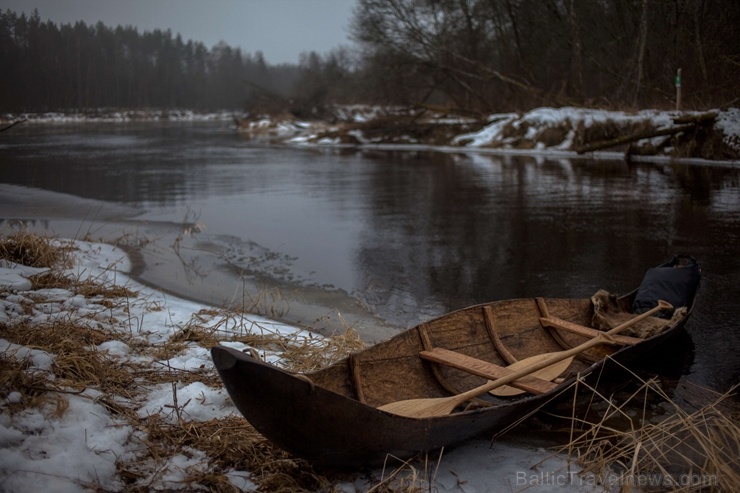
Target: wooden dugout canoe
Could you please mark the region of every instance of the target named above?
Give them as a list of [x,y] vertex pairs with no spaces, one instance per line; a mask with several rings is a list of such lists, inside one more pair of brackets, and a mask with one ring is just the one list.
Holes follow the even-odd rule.
[[698,265],[691,257],[676,257],[670,262],[649,270],[640,288],[615,300],[620,309],[629,313],[645,304],[641,311],[665,298],[675,307],[685,307],[668,320],[660,333],[643,339],[625,335],[616,336],[618,345],[598,345],[578,355],[554,383],[547,378],[521,378],[506,388],[523,393],[510,396],[485,395],[445,416],[413,419],[377,409],[386,404],[407,399],[447,397],[482,385],[516,360],[575,347],[593,338],[594,304],[590,298],[576,299],[537,298],[496,301],[460,309],[424,323],[318,371],[304,375],[293,374],[259,360],[246,353],[220,346],[212,347],[212,357],[224,385],[240,412],[260,433],[280,447],[317,465],[341,468],[356,468],[382,464],[388,455],[403,458],[448,446],[484,432],[497,432],[528,415],[569,387],[578,378],[600,370],[608,356],[626,366],[654,357],[655,350],[684,327],[692,311],[700,276]]

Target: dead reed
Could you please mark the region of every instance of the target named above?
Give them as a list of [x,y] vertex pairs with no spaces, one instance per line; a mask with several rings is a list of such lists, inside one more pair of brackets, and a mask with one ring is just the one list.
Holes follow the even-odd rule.
[[15,391],[20,393],[19,406],[40,407],[52,402],[57,408],[57,415],[67,407],[60,403],[66,394],[80,394],[89,388],[103,392],[98,400],[114,414],[129,414],[134,407],[119,404],[133,399],[137,391],[137,372],[135,366],[120,363],[103,352],[97,350],[96,346],[113,339],[112,335],[98,328],[91,328],[66,319],[47,324],[36,325],[26,322],[2,327],[3,338],[15,344],[43,351],[54,356],[53,362],[48,370],[41,370],[30,366],[28,357],[17,359],[14,354],[1,354],[0,377],[6,384],[5,389],[0,390],[0,395]]
[[67,275],[55,269],[37,274],[31,277],[32,285],[32,290],[52,288],[66,289],[87,298],[100,297],[109,301],[113,298],[135,298],[139,293],[124,286],[114,285],[110,285],[91,279],[83,279],[76,277]]
[[[32,370],[28,358],[19,360],[7,352],[2,352],[0,356],[0,397],[6,400],[7,409],[12,413],[30,407],[40,407],[51,403],[55,408],[55,414],[62,414],[67,406],[67,402],[61,394],[48,394],[55,389],[54,385],[50,382],[49,377],[46,373]],[[6,327],[0,325],[0,330]]]
[[225,471],[236,469],[250,471],[252,481],[260,486],[260,491],[279,492],[293,492],[327,490],[330,484],[328,479],[315,471],[310,465],[299,459],[294,458],[272,444],[263,437],[245,420],[236,416],[202,422],[182,421],[173,424],[163,420],[158,414],[141,421],[141,426],[146,432],[148,450],[152,457],[162,458],[179,454],[188,448],[194,448],[204,452],[209,458],[210,463],[207,472],[193,471],[186,481],[201,485],[205,475],[211,484],[211,491],[235,491],[225,476]]
[[68,266],[71,261],[71,247],[63,245],[53,238],[34,234],[24,230],[20,230],[10,235],[0,236],[0,259],[8,260],[22,265],[40,268],[63,267]]
[[[380,480],[369,489],[367,493],[419,493],[435,491],[436,487],[433,488],[436,473],[442,461],[444,449],[441,449],[435,461],[428,453],[415,458],[403,461],[391,456],[387,457]],[[394,468],[386,472],[390,461],[397,461],[401,463]]]
[[244,312],[226,308],[219,309],[204,309],[193,315],[191,321],[182,328],[169,342],[174,343],[194,342],[208,349],[222,341],[240,342],[260,352],[279,355],[279,359],[276,363],[290,371],[306,373],[327,366],[350,354],[366,347],[358,332],[343,320],[344,331],[333,336],[323,337],[312,333],[309,328],[292,332],[281,331],[269,325],[254,321]]
[[[601,405],[605,408],[598,419],[576,417],[574,402],[571,420],[571,441],[563,448],[583,469],[582,475],[610,490],[617,486],[623,492],[635,491],[664,491],[688,493],[733,491],[740,480],[740,405],[728,398],[735,390],[719,395],[706,390],[694,394],[702,394],[701,402],[689,410],[673,401],[654,378],[646,381],[633,374],[641,384],[629,397],[619,402],[602,394],[597,388],[582,381],[577,382],[581,389],[592,396],[592,406]],[[657,400],[662,412],[660,416],[651,415],[647,402]],[[635,413],[635,409],[642,409],[642,413]]]

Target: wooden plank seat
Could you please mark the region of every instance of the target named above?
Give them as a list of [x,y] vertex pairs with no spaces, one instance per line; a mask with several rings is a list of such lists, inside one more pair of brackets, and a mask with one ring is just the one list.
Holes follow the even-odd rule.
[[[548,316],[550,317],[541,317],[540,322],[543,327],[550,327],[567,331],[576,334],[591,338],[596,337],[599,333],[603,333],[602,331],[570,322],[556,317]],[[643,339],[620,335],[612,335],[613,339],[619,344],[624,345],[633,345],[643,341]]]
[[[510,375],[513,371],[501,366],[453,351],[442,348],[433,348],[433,349],[419,352],[419,354],[422,359],[452,367],[490,380],[494,380]],[[535,394],[542,394],[551,390],[558,384],[529,375],[520,378],[509,384],[511,386]]]

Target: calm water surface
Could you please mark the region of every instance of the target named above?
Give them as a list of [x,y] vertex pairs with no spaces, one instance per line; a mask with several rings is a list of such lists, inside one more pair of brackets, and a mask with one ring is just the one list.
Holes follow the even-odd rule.
[[[414,151],[329,150],[257,146],[243,139],[228,124],[153,124],[22,125],[0,136],[0,183],[25,186],[31,195],[43,190],[138,208],[140,214],[125,219],[136,234],[156,235],[157,227],[176,224],[181,232],[197,220],[206,229],[180,239],[182,262],[190,264],[192,276],[156,276],[148,281],[170,287],[196,286],[189,295],[213,302],[234,289],[214,272],[231,269],[252,280],[298,292],[327,293],[350,300],[399,330],[455,308],[487,300],[537,296],[587,297],[601,287],[620,294],[635,288],[646,269],[680,252],[698,257],[704,272],[697,311],[690,322],[688,346],[669,350],[688,352],[684,379],[723,390],[739,382],[740,362],[736,349],[740,343],[740,169],[731,167],[511,157]],[[80,207],[71,223],[95,222],[96,209]],[[6,228],[20,216],[0,213]],[[42,223],[46,227],[64,230],[64,221]]]

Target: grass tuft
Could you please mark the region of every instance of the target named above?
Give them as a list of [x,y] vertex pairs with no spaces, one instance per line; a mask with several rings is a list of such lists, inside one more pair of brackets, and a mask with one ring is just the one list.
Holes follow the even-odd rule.
[[7,260],[21,265],[39,268],[68,267],[71,262],[71,248],[63,246],[53,238],[34,234],[22,229],[10,235],[0,236],[0,259]]

